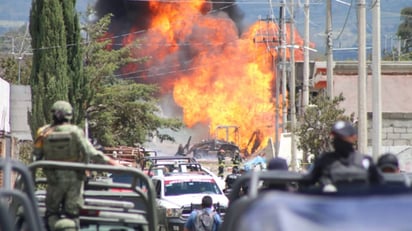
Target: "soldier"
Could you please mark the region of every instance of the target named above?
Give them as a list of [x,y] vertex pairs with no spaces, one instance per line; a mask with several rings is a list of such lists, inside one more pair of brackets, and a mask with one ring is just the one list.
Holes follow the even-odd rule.
[[217,154],[218,160],[218,165],[219,163],[218,170],[218,177],[224,178],[222,177],[224,177],[225,161],[225,151],[222,149],[220,149]]
[[[51,110],[53,122],[38,129],[34,145],[33,157],[37,160],[47,160],[67,162],[81,162],[85,163],[89,159],[95,162],[120,166],[116,161],[105,155],[100,151],[96,150],[90,142],[84,135],[83,130],[77,126],[70,123],[73,112],[72,106],[67,101],[57,101],[52,106]],[[48,228],[53,231],[55,227],[56,222],[60,219],[61,215],[76,222],[76,226],[79,227],[79,211],[82,200],[81,193],[85,176],[85,172],[81,171],[58,169],[43,169],[47,179],[46,198],[45,204],[46,206],[46,212],[45,216]]]

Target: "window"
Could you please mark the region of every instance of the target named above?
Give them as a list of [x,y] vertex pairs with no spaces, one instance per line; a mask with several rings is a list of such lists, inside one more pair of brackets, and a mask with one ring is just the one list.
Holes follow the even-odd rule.
[[221,192],[219,188],[216,183],[212,182],[200,181],[191,181],[187,182],[179,182],[173,183],[166,185],[165,190],[165,195],[168,196],[176,195],[189,194],[199,194],[203,193],[216,194],[221,194]]

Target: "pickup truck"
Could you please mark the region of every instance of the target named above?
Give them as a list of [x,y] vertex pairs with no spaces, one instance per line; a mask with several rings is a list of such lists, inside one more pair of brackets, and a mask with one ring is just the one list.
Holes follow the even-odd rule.
[[[34,175],[40,175],[35,172],[44,168],[53,168],[92,172],[95,177],[90,177],[84,184],[83,196],[84,202],[80,212],[80,230],[85,231],[110,230],[118,230],[153,231],[157,230],[157,214],[154,188],[149,177],[141,171],[135,168],[129,167],[122,167],[106,165],[76,163],[49,161],[38,161],[28,165]],[[38,202],[39,214],[44,217],[45,207],[45,192],[44,187],[37,187],[35,194]],[[113,182],[109,175],[116,174],[126,176],[132,180],[123,183]],[[47,184],[47,179],[40,177],[35,177],[34,181],[35,185],[39,186]]]
[[223,192],[223,190],[215,180],[213,176],[203,172],[195,173],[191,172],[185,173],[180,172],[178,173],[170,173],[163,175],[152,176],[153,185],[155,186],[159,221],[159,231],[182,231],[185,223],[193,209],[201,209],[201,201],[203,196],[208,195],[212,197],[215,211],[219,213],[223,219],[225,213],[228,206],[229,201]]

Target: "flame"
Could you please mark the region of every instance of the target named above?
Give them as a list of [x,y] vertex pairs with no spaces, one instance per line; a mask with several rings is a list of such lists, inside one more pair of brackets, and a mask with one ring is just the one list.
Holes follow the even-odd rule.
[[[144,40],[142,49],[134,51],[137,58],[143,55],[152,57],[142,66],[128,66],[135,71],[141,67],[140,75],[148,77],[159,76],[168,76],[174,78],[162,78],[162,84],[172,86],[174,101],[183,109],[183,121],[189,128],[199,123],[209,124],[211,135],[215,134],[215,128],[219,125],[234,125],[239,126],[240,148],[247,148],[251,136],[254,132],[259,130],[264,138],[263,142],[274,135],[275,125],[275,97],[276,60],[280,55],[274,47],[279,45],[278,40],[279,28],[274,22],[257,22],[253,25],[240,37],[235,23],[229,18],[225,12],[206,12],[212,8],[210,4],[199,0],[168,3],[156,1],[150,1],[150,8],[153,13],[150,23],[150,27],[144,34]],[[303,50],[295,49],[295,61],[303,60]],[[296,30],[295,37],[296,44],[302,46],[303,42]],[[132,34],[122,42],[127,43],[136,39],[136,34]],[[290,41],[290,27],[286,28],[287,41]],[[286,56],[291,56],[288,48]],[[231,141],[235,139],[231,133]],[[278,99],[280,105],[282,105],[281,99]]]

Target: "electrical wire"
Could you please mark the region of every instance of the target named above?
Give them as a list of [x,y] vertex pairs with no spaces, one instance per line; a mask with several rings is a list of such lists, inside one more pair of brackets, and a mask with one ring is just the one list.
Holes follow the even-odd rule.
[[[106,38],[100,41],[113,40],[129,36],[134,34],[139,35],[147,32],[149,30],[140,30],[138,31],[130,32],[112,36]],[[231,4],[212,11],[210,13],[219,11],[219,10],[227,8],[235,5],[242,4],[269,4],[265,1],[241,1],[239,2],[235,2]],[[383,11],[380,13],[397,17],[401,16],[408,17],[412,17],[412,16],[408,15],[401,15],[400,13],[396,13]],[[62,46],[47,46],[49,47],[33,48],[30,51],[43,50],[59,48]],[[339,39],[345,28],[348,22],[349,17],[348,16],[350,11],[349,9],[346,18],[345,16],[344,27],[340,32],[336,39]],[[179,44],[157,44],[163,46],[188,46],[193,43],[183,43]],[[176,2],[192,2],[189,0],[165,0],[161,2],[169,2],[171,3]],[[87,42],[81,42],[79,43],[67,44],[66,47],[76,46],[83,45],[87,44]],[[313,5],[323,4],[322,1],[309,3]],[[134,0],[137,1],[151,1],[149,0]],[[275,4],[275,6],[281,6],[280,2],[279,4]],[[228,3],[227,2],[220,2],[214,2],[217,3]],[[272,9],[271,11],[273,12],[273,7],[269,7]],[[208,44],[215,45],[217,44],[210,43]],[[150,29],[156,29],[155,27]],[[224,45],[225,43],[220,44]],[[353,0],[350,1],[353,2]]]
[[344,31],[346,27],[349,17],[352,7],[353,3],[353,0],[351,0],[351,2],[348,10],[346,14],[345,20],[343,26],[341,30],[335,39],[335,40],[339,40],[339,39]]
[[[193,66],[189,68],[182,69],[163,72],[159,72],[155,73],[147,74],[143,76],[136,76],[135,75],[140,74],[147,72],[151,70],[151,68],[147,69],[139,70],[131,72],[119,74],[108,76],[103,77],[103,78],[108,77],[122,77],[122,79],[129,80],[144,79],[156,77],[170,77],[170,74],[176,74],[188,72],[204,68],[210,68],[215,66],[228,64],[232,63],[232,60],[228,60],[224,61],[221,61],[203,65]],[[177,65],[173,65],[171,66],[167,66],[163,68],[166,69],[172,67],[177,67]],[[129,76],[134,75],[134,76],[130,77],[126,77]],[[190,60],[186,61],[190,63]]]

